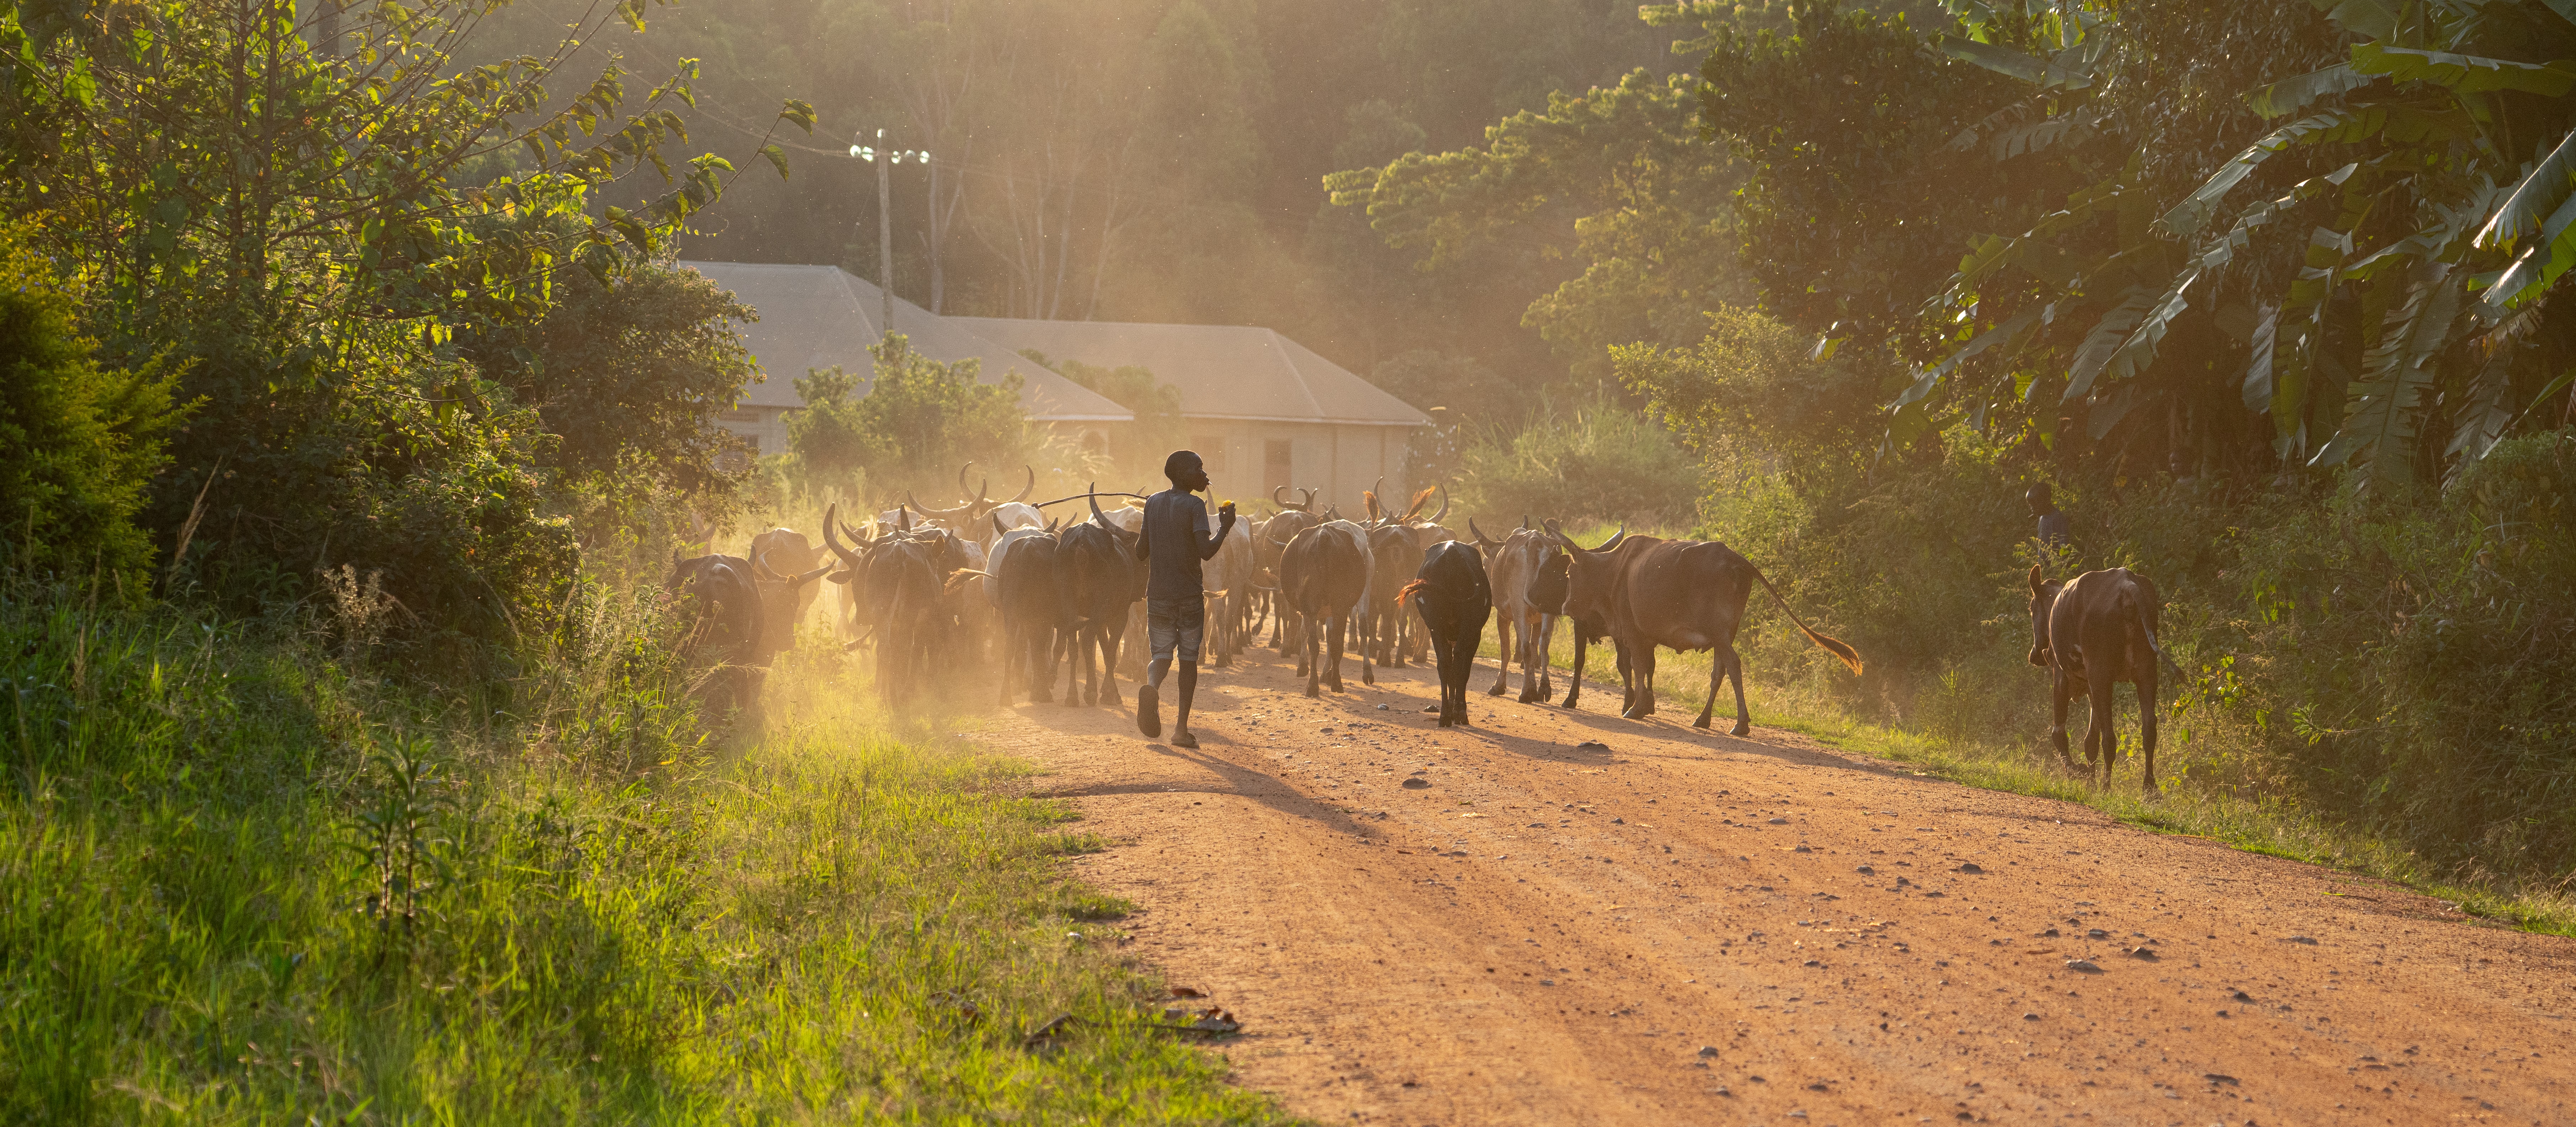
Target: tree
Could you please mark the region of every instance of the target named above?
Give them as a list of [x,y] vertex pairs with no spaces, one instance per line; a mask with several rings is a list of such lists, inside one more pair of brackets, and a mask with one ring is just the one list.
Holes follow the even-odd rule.
[[1735,181],[1726,156],[1701,141],[1695,121],[1695,83],[1686,78],[1658,79],[1641,70],[1624,75],[1615,87],[1550,95],[1544,111],[1522,111],[1489,130],[1486,145],[1436,154],[1408,153],[1381,167],[1340,172],[1326,179],[1336,205],[1365,209],[1371,225],[1392,247],[1414,251],[1425,269],[1435,269],[1496,244],[1536,244],[1544,256],[1583,262],[1580,274],[1529,300],[1520,320],[1541,333],[1580,374],[1605,374],[1608,346],[1641,340],[1681,344],[1695,334],[1701,311],[1741,290],[1735,238],[1724,202]]
[[[203,550],[181,572],[219,588],[247,611],[291,596],[305,574],[347,563],[384,573],[385,587],[430,634],[497,639],[547,617],[575,564],[568,529],[540,515],[547,488],[536,468],[544,422],[459,353],[459,336],[542,321],[560,275],[579,268],[606,284],[652,253],[721,191],[732,165],[710,153],[673,166],[690,67],[630,100],[623,63],[612,57],[594,81],[554,98],[546,90],[590,28],[577,28],[547,52],[464,67],[454,61],[487,0],[389,0],[358,9],[275,0],[21,3],[0,11],[0,46],[17,60],[0,92],[0,157],[11,170],[0,196],[17,213],[41,213],[36,245],[96,278],[86,320],[109,364],[131,366],[168,354],[196,414],[172,442],[179,473],[161,480],[146,522],[169,536],[198,512]],[[626,208],[601,199],[639,169],[658,175],[666,190]],[[641,26],[646,0],[621,0],[604,12]],[[810,125],[810,111],[791,102],[781,119]]]
[[910,349],[905,335],[890,333],[872,348],[873,376],[865,396],[851,398],[859,380],[837,368],[816,370],[796,383],[809,406],[789,416],[789,447],[797,462],[796,470],[812,489],[851,488],[863,479],[869,489],[884,491],[942,483],[962,463],[1018,464],[1033,445],[1019,394],[1023,379],[1013,372],[1000,385],[977,382],[981,362],[972,358],[945,365]]
[[698,273],[661,261],[637,263],[611,286],[583,271],[562,272],[542,319],[480,331],[464,342],[463,355],[537,413],[544,430],[556,440],[539,458],[561,487],[593,496],[633,486],[721,509],[736,481],[721,461],[747,448],[737,437],[709,423],[738,404],[745,386],[760,376],[735,327],[758,316]]
[[167,434],[186,414],[173,405],[174,378],[149,366],[133,371],[101,367],[93,357],[95,343],[78,335],[75,316],[86,296],[81,286],[60,281],[41,257],[24,246],[20,229],[0,229],[0,542],[9,546],[1,565],[29,576],[104,577],[138,597],[147,589],[154,548],[134,522],[152,477],[167,465]]

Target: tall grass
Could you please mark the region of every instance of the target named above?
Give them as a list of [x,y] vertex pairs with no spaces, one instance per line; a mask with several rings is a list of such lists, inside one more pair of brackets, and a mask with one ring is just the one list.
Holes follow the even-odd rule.
[[[770,729],[708,740],[648,603],[591,589],[566,613],[570,627],[517,683],[438,695],[375,678],[363,653],[331,653],[302,622],[213,623],[174,612],[93,608],[74,592],[18,586],[0,601],[0,664],[14,690],[0,812],[0,1122],[611,1122],[739,1120],[1265,1122],[1278,1117],[1263,1098],[1224,1086],[1221,1061],[1154,1029],[1156,986],[1117,958],[1101,921],[1120,907],[1061,879],[1053,858],[1088,847],[1062,805],[1015,796],[1025,766],[917,734],[950,726],[932,717],[895,732],[839,687],[830,655],[776,672]],[[1024,1035],[1059,1013],[1082,1019],[1032,1046]]]

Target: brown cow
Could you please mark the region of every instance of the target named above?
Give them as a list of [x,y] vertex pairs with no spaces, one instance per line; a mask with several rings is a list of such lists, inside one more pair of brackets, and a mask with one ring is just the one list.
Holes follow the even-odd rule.
[[1552,519],[1545,527],[1569,553],[1570,569],[1566,614],[1598,619],[1628,656],[1626,718],[1641,719],[1654,711],[1655,648],[1659,645],[1679,651],[1706,649],[1714,653],[1708,699],[1693,726],[1709,728],[1722,678],[1732,680],[1739,715],[1731,733],[1740,737],[1751,731],[1739,657],[1733,646],[1754,583],[1758,581],[1812,642],[1836,656],[1857,674],[1863,665],[1852,646],[1808,628],[1794,613],[1762,574],[1742,556],[1721,543],[1623,535],[1609,552],[1584,549],[1562,534]]
[[[2152,789],[2157,726],[2155,706],[2161,649],[2156,635],[2161,598],[2151,581],[2124,568],[2085,572],[2070,582],[2043,580],[2041,567],[2033,564],[2028,577],[2034,641],[2029,662],[2050,671],[2052,694],[2052,743],[2066,767],[2088,774],[2098,760],[2102,783],[2108,784],[2116,756],[2115,684],[2132,682],[2140,705],[2145,787]],[[2085,740],[2087,767],[2078,769],[2070,756],[2066,727],[2068,704],[2078,693],[2087,696],[2090,712]]]

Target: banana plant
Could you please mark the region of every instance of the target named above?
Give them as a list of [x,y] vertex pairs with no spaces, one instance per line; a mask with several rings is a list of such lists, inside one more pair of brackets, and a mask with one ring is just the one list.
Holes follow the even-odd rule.
[[[1957,347],[1890,404],[1893,434],[1924,430],[1965,397],[1946,387],[1972,356],[1998,354],[2017,374],[1988,393],[2033,398],[2053,385],[2061,403],[2080,404],[2096,439],[2141,403],[2169,332],[2186,309],[2215,313],[2226,280],[2276,278],[2248,316],[2216,320],[2246,356],[2240,378],[2245,407],[2271,416],[2279,455],[2317,467],[2352,466],[2369,485],[2393,485],[2427,466],[2465,467],[2569,382],[2539,368],[2544,308],[2576,257],[2576,0],[2311,0],[2351,40],[2347,59],[2244,92],[2245,106],[2276,124],[2143,225],[2135,221],[2151,189],[2135,174],[2143,151],[2017,236],[1979,238],[1929,312],[1958,320]],[[2030,96],[1959,135],[1955,147],[1987,146],[1999,162],[2064,139],[2134,131],[2096,96],[2147,48],[2123,35],[2113,5],[2092,0],[2000,6],[1952,0],[1966,33],[1937,41],[1951,55],[2030,83]],[[2026,370],[2062,365],[2062,382]],[[2311,172],[2285,184],[2276,166]]]

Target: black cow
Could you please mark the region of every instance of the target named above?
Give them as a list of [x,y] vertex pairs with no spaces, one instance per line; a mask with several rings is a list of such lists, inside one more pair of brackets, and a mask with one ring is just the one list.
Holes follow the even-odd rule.
[[1059,536],[1051,530],[1017,528],[998,537],[991,564],[1002,626],[1002,655],[1001,702],[1011,704],[1013,675],[1021,677],[1033,702],[1052,702],[1052,657],[1057,638],[1071,631],[1076,620],[1062,581]]
[[[1319,697],[1319,686],[1328,680],[1334,692],[1344,691],[1339,671],[1352,616],[1365,602],[1373,569],[1365,532],[1352,522],[1335,520],[1301,531],[1283,552],[1279,612],[1299,619],[1290,629],[1299,638],[1300,674],[1308,678],[1305,696]],[[1369,654],[1362,648],[1363,681],[1374,684]]]
[[679,600],[690,624],[680,643],[683,655],[712,667],[696,689],[706,706],[719,713],[728,706],[755,709],[761,682],[760,662],[765,658],[762,601],[750,562],[735,556],[709,555],[684,559],[675,549],[672,574],[665,583],[666,592]]
[[1468,724],[1467,693],[1472,666],[1492,604],[1492,595],[1480,552],[1474,546],[1451,540],[1430,547],[1415,579],[1403,588],[1397,602],[1409,597],[1425,625],[1434,654],[1441,682],[1440,727]]
[[[1121,703],[1115,684],[1116,664],[1130,605],[1143,596],[1144,578],[1134,556],[1134,535],[1118,528],[1101,512],[1095,497],[1089,499],[1093,519],[1075,524],[1059,534],[1058,578],[1074,624],[1060,634],[1068,663],[1067,705]],[[1077,698],[1073,685],[1079,680],[1085,687]],[[1095,672],[1091,663],[1096,653],[1102,665]]]
[[[1609,635],[1606,624],[1596,615],[1578,615],[1564,609],[1571,593],[1570,558],[1557,547],[1543,563],[1528,589],[1529,603],[1550,613],[1560,615],[1572,628],[1573,663],[1568,692],[1561,706],[1571,709],[1577,708],[1590,645],[1606,640],[1612,641],[1616,668],[1624,684],[1629,672],[1627,653]],[[1595,550],[1609,550],[1616,545],[1616,538]]]

